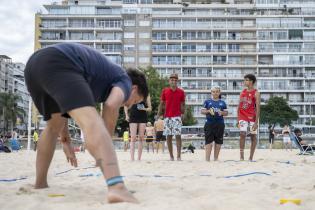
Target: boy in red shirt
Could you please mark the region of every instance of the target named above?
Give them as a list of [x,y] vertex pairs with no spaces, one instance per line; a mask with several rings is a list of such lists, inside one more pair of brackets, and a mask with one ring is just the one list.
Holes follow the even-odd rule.
[[167,143],[170,155],[170,160],[174,160],[172,144],[172,137],[174,134],[176,139],[177,155],[177,160],[181,161],[181,144],[182,146],[181,137],[181,132],[182,120],[181,120],[185,110],[185,95],[182,89],[177,87],[178,75],[176,74],[171,74],[169,79],[169,83],[170,87],[165,88],[162,90],[161,99],[158,112],[158,116],[162,116],[162,110],[164,110],[164,134],[167,138]]
[[256,146],[257,142],[257,131],[260,113],[260,94],[257,89],[254,88],[254,84],[256,83],[256,77],[252,74],[248,74],[244,76],[244,84],[245,88],[240,94],[240,100],[238,108],[238,124],[240,131],[240,160],[244,160],[244,156],[245,140],[248,129],[251,139],[250,155],[249,160],[252,161]]

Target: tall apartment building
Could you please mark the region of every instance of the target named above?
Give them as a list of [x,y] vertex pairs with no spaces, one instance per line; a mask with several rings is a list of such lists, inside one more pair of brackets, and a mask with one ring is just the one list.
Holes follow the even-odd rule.
[[147,66],[151,65],[157,69],[160,74],[166,76],[174,72],[180,74],[180,86],[185,90],[187,98],[187,104],[193,106],[194,115],[198,120],[200,128],[204,121],[204,117],[200,113],[200,109],[204,100],[208,98],[211,86],[218,85],[223,89],[223,97],[229,106],[230,114],[226,120],[227,128],[233,128],[237,124],[236,112],[239,96],[242,86],[243,76],[248,73],[254,73],[258,78],[258,89],[260,90],[263,103],[273,96],[281,96],[287,99],[291,107],[298,111],[300,118],[295,124],[306,125],[315,114],[315,2],[310,0],[183,0],[69,0],[44,6],[47,11],[36,15],[36,26],[35,45],[36,49],[60,42],[79,42],[95,48],[99,50],[115,62],[126,67],[131,66]]
[[[29,95],[25,84],[24,77],[24,73],[25,65],[22,63],[14,63],[11,58],[5,55],[0,55],[0,92],[13,93],[21,97],[21,100],[17,102],[17,107],[18,107],[24,110],[27,116],[28,111]],[[26,125],[16,125],[21,129],[26,129]],[[27,119],[24,120],[27,122]],[[0,128],[2,128],[1,125]]]

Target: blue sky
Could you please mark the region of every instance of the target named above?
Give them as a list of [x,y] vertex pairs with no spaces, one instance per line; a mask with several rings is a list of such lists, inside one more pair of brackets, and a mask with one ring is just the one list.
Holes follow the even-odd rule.
[[12,62],[20,62],[25,63],[34,50],[34,29],[35,13],[39,11],[45,11],[45,9],[41,6],[55,1],[59,2],[61,1],[55,0],[1,0],[0,9],[0,55],[6,55],[12,58]]

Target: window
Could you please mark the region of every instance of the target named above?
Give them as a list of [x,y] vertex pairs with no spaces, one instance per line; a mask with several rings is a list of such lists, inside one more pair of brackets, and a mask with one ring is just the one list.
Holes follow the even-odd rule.
[[124,20],[124,26],[135,26],[136,25],[135,20]]
[[150,58],[148,57],[139,57],[139,62],[142,63],[149,63],[150,62]]
[[125,56],[124,59],[124,63],[131,63],[135,62],[135,58],[131,56]]
[[135,33],[133,32],[125,32],[124,34],[124,38],[135,38]]
[[140,21],[139,24],[139,26],[150,26],[150,21]]
[[135,45],[124,45],[124,50],[127,51],[133,51],[135,47]]

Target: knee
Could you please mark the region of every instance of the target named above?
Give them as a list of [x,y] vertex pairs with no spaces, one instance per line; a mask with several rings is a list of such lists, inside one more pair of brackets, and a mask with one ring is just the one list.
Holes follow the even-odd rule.
[[242,137],[246,137],[246,132],[242,131],[240,133],[241,138]]

